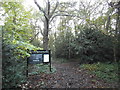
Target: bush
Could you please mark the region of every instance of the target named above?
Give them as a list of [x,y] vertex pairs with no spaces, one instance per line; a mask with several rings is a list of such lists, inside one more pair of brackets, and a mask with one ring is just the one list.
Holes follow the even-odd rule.
[[49,64],[43,65],[45,64],[37,64],[32,66],[32,70],[35,70],[33,71],[32,72],[30,68],[31,68],[30,66],[29,70],[31,71],[29,74],[30,75],[36,75],[41,73],[52,73],[56,72],[56,70],[52,65],[51,68],[51,72],[50,72],[50,68]]
[[118,82],[119,78],[118,77],[118,64],[116,63],[110,63],[112,64],[108,63],[96,63],[92,64],[84,64],[79,67],[89,70],[91,74],[92,73],[96,75],[96,76],[108,82]]
[[3,83],[3,88],[7,88],[16,87],[21,83],[25,82],[26,78],[25,74],[24,76],[25,72],[25,65],[26,67],[24,60],[23,62],[23,58],[18,58],[18,56],[13,54],[14,50],[15,49],[16,49],[14,45],[9,44],[8,46],[7,44],[7,46],[3,48],[3,53],[2,68],[3,80],[1,81],[3,81],[2,85]]
[[110,36],[106,35],[101,31],[97,30],[93,28],[86,28],[82,30],[79,34],[77,39],[76,40],[76,45],[75,47],[77,52],[75,53],[80,57],[81,61],[83,61],[87,63],[91,63],[98,62],[98,61],[103,62],[109,60],[109,61],[111,60],[112,62],[113,58],[113,51],[112,47],[113,49],[112,38]]
[[31,55],[27,52],[29,51],[27,50],[38,49],[36,48],[32,45],[28,43],[16,41],[16,43],[13,41],[9,41],[9,40],[7,41],[3,41],[3,47],[2,54],[3,52],[2,56],[3,54],[2,59],[2,77],[3,75],[2,80],[3,78],[2,82],[3,80],[2,87],[5,88],[18,87],[18,85],[26,81],[26,72],[27,58],[26,60],[27,56]]

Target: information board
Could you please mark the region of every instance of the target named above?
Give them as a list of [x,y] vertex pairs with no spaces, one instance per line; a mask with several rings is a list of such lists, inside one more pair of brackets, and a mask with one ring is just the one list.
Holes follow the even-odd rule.
[[50,50],[38,50],[36,51],[32,50],[30,56],[27,60],[27,68],[26,75],[28,78],[28,64],[38,64],[42,63],[45,64],[49,64],[50,66],[50,72],[51,70],[51,54]]
[[30,58],[29,59],[29,63],[32,64],[38,64],[43,62],[43,55],[41,54],[31,54]]
[[51,59],[50,54],[50,50],[38,50],[36,51],[31,51],[31,54],[29,58],[28,59],[28,63],[31,64],[36,64],[45,63],[49,63],[50,61],[50,57]]

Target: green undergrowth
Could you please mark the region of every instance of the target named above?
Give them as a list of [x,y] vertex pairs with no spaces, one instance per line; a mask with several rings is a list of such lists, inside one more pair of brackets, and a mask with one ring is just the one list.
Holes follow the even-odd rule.
[[79,67],[90,71],[90,73],[94,74],[98,77],[108,82],[118,82],[119,78],[118,77],[118,64],[116,63],[103,63],[97,62],[99,63],[89,64],[83,64]]
[[[55,73],[56,72],[56,68],[52,66],[51,67],[51,72],[50,69],[50,65],[48,64],[43,65],[45,64],[35,64],[37,65],[33,65],[32,68],[31,72],[29,72],[29,75],[37,75],[41,73],[47,73],[45,74]],[[30,69],[30,68],[29,67],[29,69]]]

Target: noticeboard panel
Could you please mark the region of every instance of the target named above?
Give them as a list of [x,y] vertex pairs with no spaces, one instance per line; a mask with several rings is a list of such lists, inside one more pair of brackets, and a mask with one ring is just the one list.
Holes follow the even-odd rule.
[[45,63],[49,63],[50,61],[50,50],[39,50],[35,51],[31,51],[31,54],[29,58],[28,59],[28,63],[31,64],[36,64]]
[[43,57],[43,62],[49,62],[49,54],[44,54]]
[[41,54],[31,54],[30,58],[29,59],[29,63],[32,64],[38,64],[43,62],[43,55]]

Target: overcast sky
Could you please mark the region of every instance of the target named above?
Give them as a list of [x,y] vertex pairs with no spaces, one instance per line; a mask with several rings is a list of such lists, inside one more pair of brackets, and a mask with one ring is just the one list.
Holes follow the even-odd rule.
[[[39,8],[35,5],[34,0],[25,0],[24,3],[28,9],[29,6],[35,7],[34,8],[38,9]],[[44,7],[45,4],[44,3],[45,0],[36,0],[40,6]],[[73,1],[79,2],[79,0],[58,0],[60,2],[64,1],[65,2],[70,1],[71,2],[75,2]],[[53,0],[55,1],[57,0],[55,0]],[[87,1],[88,1],[89,0],[87,0]]]
[[[101,2],[104,1],[106,0],[59,0],[57,1],[62,2],[62,1],[65,2],[69,1],[70,2],[76,2],[74,1],[78,2],[81,1],[88,2],[92,1],[90,2],[93,3],[97,1]],[[34,0],[25,0],[24,3],[27,8],[30,6],[36,8],[37,9],[39,8],[35,5]],[[47,0],[36,0],[39,4],[40,6],[44,7],[45,4],[43,3]],[[116,1],[114,2],[119,1],[120,1],[120,0],[107,0],[105,1]],[[55,1],[56,1],[56,0],[52,0]]]

